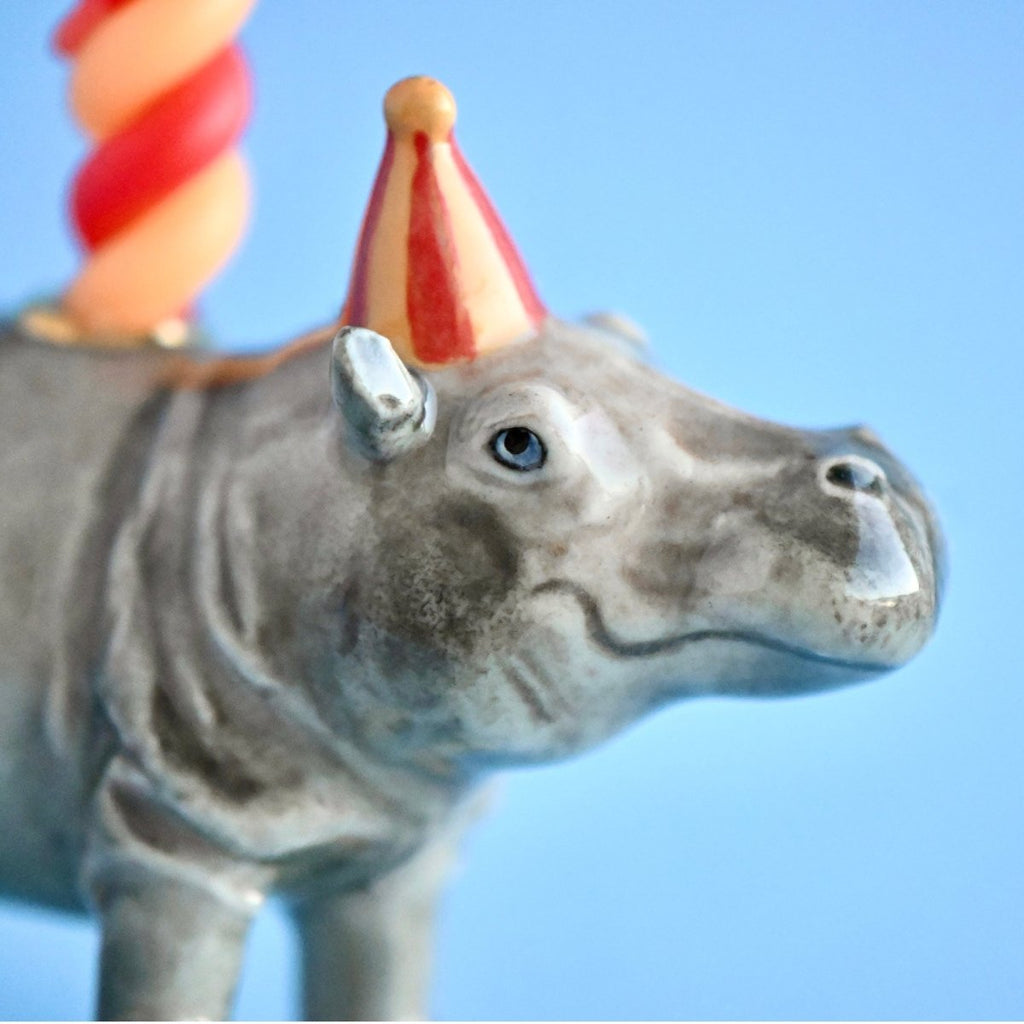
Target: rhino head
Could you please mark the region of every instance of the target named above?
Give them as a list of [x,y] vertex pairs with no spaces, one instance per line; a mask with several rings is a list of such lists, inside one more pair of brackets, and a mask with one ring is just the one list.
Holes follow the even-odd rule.
[[[284,594],[298,577],[308,583],[266,621],[304,615],[274,649],[278,659],[302,636],[303,651],[283,674],[316,680],[320,715],[386,758],[450,768],[554,758],[584,748],[670,699],[711,693],[786,694],[850,682],[894,668],[916,653],[933,628],[938,603],[940,546],[933,516],[913,479],[867,430],[800,431],[755,420],[663,378],[645,365],[614,319],[573,327],[548,316],[504,227],[454,143],[455,100],[439,82],[423,77],[400,81],[385,97],[388,140],[361,232],[346,306],[332,352],[334,412],[317,469],[338,481],[297,504],[318,506],[315,564],[297,573],[311,529],[304,520],[276,532],[277,585]],[[290,466],[290,450],[266,484],[291,497],[279,514],[288,518],[312,475]]]
[[606,331],[549,321],[534,339],[470,363],[447,366],[424,377],[407,370],[384,337],[362,329],[344,328],[335,340],[332,371],[347,455],[363,460],[372,510],[365,544],[346,569],[344,646],[335,663],[337,687],[356,677],[375,679],[369,740],[377,747],[468,765],[512,763],[559,757],[586,747],[670,700],[703,694],[786,695],[852,683],[891,670],[915,655],[933,630],[941,592],[942,548],[935,517],[912,476],[866,427],[806,432],[755,419],[664,378]]

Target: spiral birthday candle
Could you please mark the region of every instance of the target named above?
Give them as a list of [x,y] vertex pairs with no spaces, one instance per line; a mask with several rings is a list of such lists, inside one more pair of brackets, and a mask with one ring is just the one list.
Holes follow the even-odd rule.
[[82,0],[56,32],[56,49],[74,60],[70,101],[76,118],[97,145],[73,180],[70,215],[87,254],[85,265],[64,296],[64,310],[88,333],[143,336],[168,318],[184,315],[201,289],[227,259],[242,234],[247,215],[249,186],[246,169],[234,147],[251,108],[246,62],[232,40],[255,0]]

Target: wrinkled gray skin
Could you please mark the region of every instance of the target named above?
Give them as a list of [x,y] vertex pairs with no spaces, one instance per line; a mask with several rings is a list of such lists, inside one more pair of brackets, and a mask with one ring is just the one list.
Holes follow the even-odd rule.
[[[220,1017],[228,1013],[247,924],[268,891],[291,898],[303,939],[307,1014],[313,1017],[407,1017],[422,1014],[432,902],[470,794],[486,769],[562,757],[593,745],[666,701],[703,694],[790,694],[849,683],[901,665],[923,645],[936,620],[939,543],[934,519],[916,483],[867,429],[802,432],[753,419],[660,377],[605,331],[550,323],[538,339],[430,375],[437,409],[422,408],[432,389],[408,374],[398,381],[391,349],[335,349],[332,402],[330,340],[252,382],[194,392],[155,386],[169,355],[60,350],[6,327],[0,338],[0,889],[9,896],[96,914],[103,929],[100,1012],[105,1017]],[[540,470],[516,471],[497,462],[490,441],[513,425],[536,432],[548,453]]]

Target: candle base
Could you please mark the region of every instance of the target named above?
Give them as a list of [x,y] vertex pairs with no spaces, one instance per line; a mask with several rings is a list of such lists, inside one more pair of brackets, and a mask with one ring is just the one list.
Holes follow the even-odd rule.
[[209,347],[209,337],[199,326],[183,317],[168,317],[146,331],[134,333],[94,332],[87,330],[63,308],[59,301],[44,301],[30,304],[20,311],[16,318],[20,327],[35,338],[57,345],[117,349],[157,348],[171,350],[205,348]]

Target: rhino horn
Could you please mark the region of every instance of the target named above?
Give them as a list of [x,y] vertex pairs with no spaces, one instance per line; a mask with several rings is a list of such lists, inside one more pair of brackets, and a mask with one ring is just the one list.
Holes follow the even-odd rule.
[[362,455],[374,461],[388,461],[425,443],[432,433],[436,419],[436,397],[429,382],[405,366],[387,338],[369,329],[347,326],[340,329],[333,341],[331,371],[333,397],[347,424],[351,441]]

